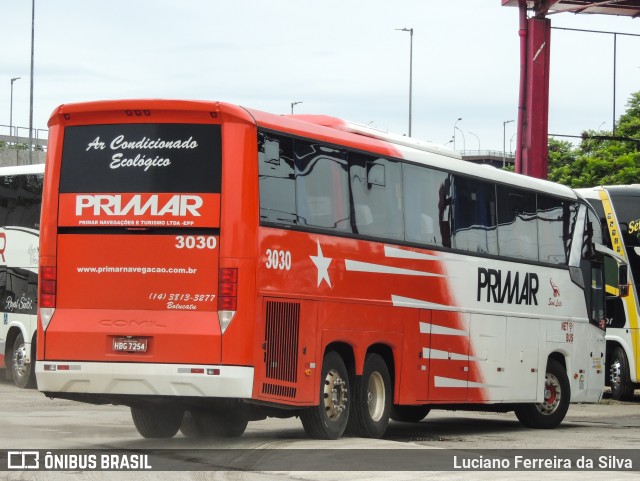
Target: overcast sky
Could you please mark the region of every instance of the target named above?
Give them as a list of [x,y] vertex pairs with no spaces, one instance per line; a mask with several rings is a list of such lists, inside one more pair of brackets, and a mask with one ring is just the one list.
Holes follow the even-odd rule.
[[[451,140],[455,121],[464,134],[457,133],[456,148],[502,150],[503,122],[517,117],[519,66],[518,8],[502,7],[498,0],[123,0],[36,0],[35,26],[34,127],[45,128],[51,111],[60,104],[88,100],[126,98],[172,98],[221,100],[285,115],[293,101],[303,101],[294,108],[296,113],[325,114],[403,134],[408,131],[409,35],[394,28],[413,28],[413,136],[445,145]],[[611,129],[613,110],[613,35],[571,32],[553,29],[551,42],[550,133],[578,135],[584,129]],[[2,0],[0,39],[0,125],[9,125],[10,78],[22,77],[14,83],[13,125],[29,126],[29,87],[31,2],[27,0]],[[640,37],[618,36],[616,116],[623,112],[630,93],[640,90]],[[552,26],[640,34],[640,18],[564,14],[551,15]],[[515,147],[515,123],[506,127],[506,149]],[[8,134],[8,127],[0,127],[0,133]]]

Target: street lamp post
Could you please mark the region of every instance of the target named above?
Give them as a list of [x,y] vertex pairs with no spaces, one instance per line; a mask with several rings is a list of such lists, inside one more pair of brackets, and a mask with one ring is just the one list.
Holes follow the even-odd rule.
[[456,128],[461,134],[463,138],[463,147],[462,151],[465,152],[466,150],[466,141],[464,133],[460,128]]
[[478,135],[472,132],[468,131],[469,135],[470,134],[477,138],[478,144],[478,152],[482,151],[481,150],[481,145],[480,140]]
[[294,112],[294,106],[300,104],[304,102],[300,101],[293,101],[295,102],[291,102],[291,112],[292,116]]
[[10,105],[10,111],[9,132],[9,136],[13,136],[12,112],[13,110],[13,86],[14,82],[20,79],[22,77],[13,77],[15,78],[11,78],[11,84]]
[[412,72],[412,60],[413,54],[412,56],[413,34],[413,28],[403,28],[399,29],[395,29],[398,31],[409,32],[410,36],[410,52],[409,85],[409,111],[408,132],[408,136],[411,137],[412,133]]
[[456,130],[460,130],[458,129],[457,128],[457,123],[462,120],[462,118],[458,118],[455,122],[453,128],[453,148],[455,151],[456,147],[456,142],[455,144],[456,136]]
[[33,153],[33,105],[34,65],[34,43],[35,21],[35,0],[32,0],[32,11],[31,34],[31,56],[30,79],[30,103],[29,126],[29,164],[33,164],[32,151]]
[[506,120],[508,121],[503,121],[503,169],[506,165],[506,124],[507,124],[515,121],[513,120]]

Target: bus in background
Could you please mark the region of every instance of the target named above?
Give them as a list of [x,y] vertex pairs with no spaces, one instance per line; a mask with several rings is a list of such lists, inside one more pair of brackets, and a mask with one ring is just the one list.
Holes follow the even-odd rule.
[[37,326],[37,293],[40,214],[44,164],[4,167],[0,168],[0,311],[2,318],[0,326],[0,368],[5,368],[6,378],[22,388],[36,386],[35,371],[35,350]]
[[40,259],[38,386],[48,397],[130,406],[134,424],[143,437],[173,437],[180,429],[185,436],[241,436],[250,420],[298,415],[306,432],[314,438],[336,439],[346,431],[362,437],[382,437],[390,419],[419,422],[431,409],[476,406],[496,411],[514,411],[523,425],[549,429],[561,423],[571,402],[599,402],[604,382],[604,254],[597,215],[570,188],[461,161],[457,152],[324,116],[281,116],[214,101],[127,100],[62,105],[51,116],[44,191]]
[[608,301],[606,337],[607,350],[606,355],[607,375],[606,382],[610,387],[613,400],[630,399],[640,384],[640,340],[638,296],[636,280],[640,279],[640,184],[626,186],[607,186],[581,189],[577,190],[593,205],[601,220],[605,244],[628,261],[630,286],[628,295],[624,297],[615,297]]

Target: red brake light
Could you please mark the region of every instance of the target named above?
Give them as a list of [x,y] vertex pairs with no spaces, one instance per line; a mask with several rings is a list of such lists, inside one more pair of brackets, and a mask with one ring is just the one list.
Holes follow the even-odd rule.
[[40,307],[47,308],[54,308],[56,304],[56,292],[57,288],[56,273],[56,268],[51,266],[41,266],[40,271],[40,277],[39,281],[40,285]]
[[218,311],[237,311],[237,294],[238,268],[219,268],[218,301]]
[[237,283],[238,277],[238,268],[219,268],[219,284],[226,283]]

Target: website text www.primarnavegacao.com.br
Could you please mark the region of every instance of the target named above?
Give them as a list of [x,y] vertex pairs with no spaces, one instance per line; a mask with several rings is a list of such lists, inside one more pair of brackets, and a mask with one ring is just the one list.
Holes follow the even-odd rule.
[[90,267],[77,267],[77,273],[102,274],[106,273],[109,274],[115,273],[120,274],[136,273],[141,274],[183,274],[192,275],[197,273],[198,269],[190,267],[160,267],[138,266],[105,266],[97,267],[94,266]]

